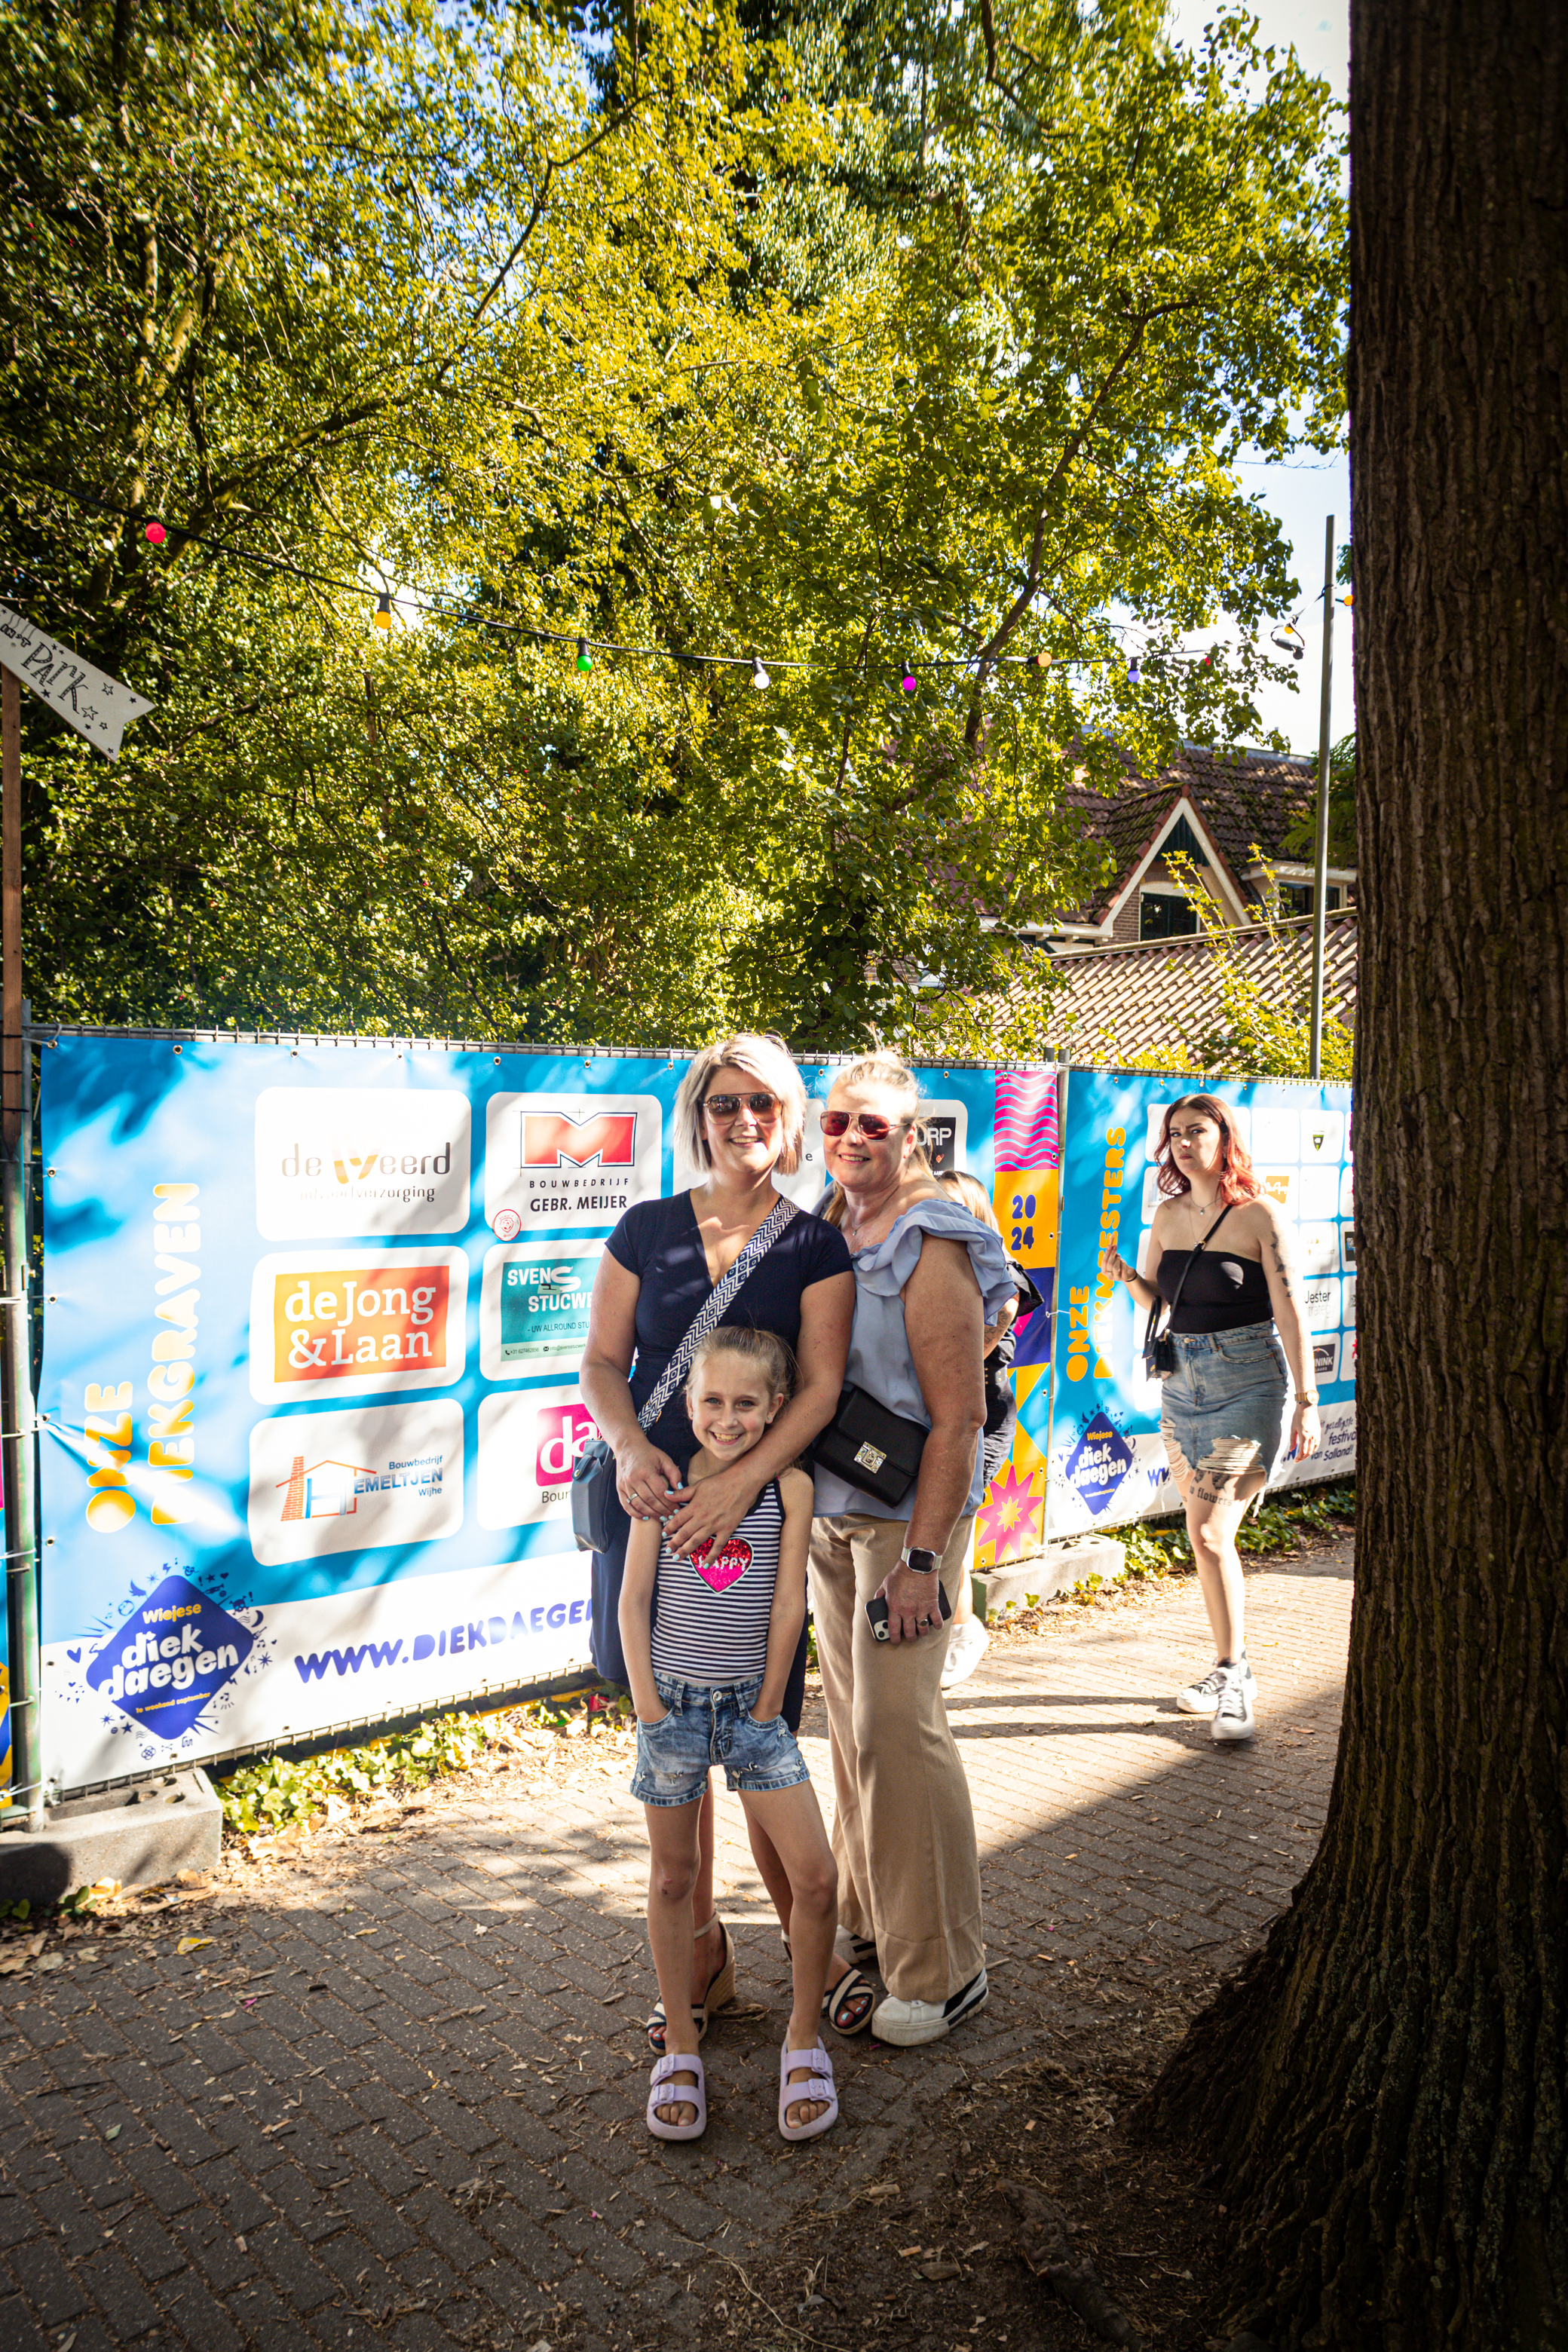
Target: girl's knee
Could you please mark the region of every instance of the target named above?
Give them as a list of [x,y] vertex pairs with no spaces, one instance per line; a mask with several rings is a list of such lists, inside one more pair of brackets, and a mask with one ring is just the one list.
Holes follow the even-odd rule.
[[792,1875],[792,1902],[813,1916],[837,1916],[838,1874],[837,1864],[830,1851],[825,1851],[821,1857]]
[[695,1885],[696,1867],[695,1859],[662,1862],[655,1865],[650,1876],[651,1890],[661,1901],[677,1905],[689,1901]]

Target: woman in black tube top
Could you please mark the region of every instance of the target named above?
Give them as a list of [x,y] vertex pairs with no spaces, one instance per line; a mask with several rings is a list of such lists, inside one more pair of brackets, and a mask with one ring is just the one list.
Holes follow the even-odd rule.
[[1287,1367],[1296,1387],[1289,1450],[1292,1456],[1310,1457],[1321,1443],[1317,1391],[1309,1380],[1309,1336],[1294,1275],[1291,1234],[1276,1203],[1264,1193],[1224,1103],[1207,1093],[1182,1098],[1166,1110],[1156,1158],[1161,1202],[1152,1224],[1147,1279],[1111,1249],[1101,1255],[1101,1279],[1123,1282],[1145,1311],[1161,1297],[1168,1309],[1177,1366],[1165,1381],[1161,1431],[1180,1494],[1217,1654],[1211,1671],[1176,1695],[1180,1709],[1210,1717],[1216,1741],[1252,1738],[1256,1688],[1245,1647],[1244,1584],[1236,1538],[1247,1506],[1270,1475],[1281,1438]]

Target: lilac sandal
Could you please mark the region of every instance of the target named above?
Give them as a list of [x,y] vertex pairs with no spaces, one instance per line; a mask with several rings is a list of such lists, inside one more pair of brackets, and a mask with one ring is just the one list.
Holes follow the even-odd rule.
[[[788,2141],[803,2141],[825,2133],[838,2119],[839,2106],[830,2057],[820,2043],[807,2050],[790,2050],[786,2043],[781,2051],[778,2122],[780,2133]],[[807,2102],[826,2102],[825,2114],[804,2125],[791,2125],[787,2120],[788,2108]],[[789,2081],[791,2069],[806,2064],[811,2070],[804,2080]]]
[[[668,2141],[690,2141],[703,2135],[708,2121],[703,2063],[696,2053],[668,2053],[657,2061],[651,2072],[647,2114],[647,2127],[652,2136]],[[664,2122],[656,2113],[658,2105],[691,2105],[698,2110],[694,2123],[674,2124]],[[683,2072],[696,2074],[695,2084],[675,2084],[671,2078]]]

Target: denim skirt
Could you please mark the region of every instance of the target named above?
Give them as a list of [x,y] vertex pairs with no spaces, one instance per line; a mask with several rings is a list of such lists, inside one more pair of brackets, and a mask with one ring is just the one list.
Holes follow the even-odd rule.
[[1258,1467],[1271,1473],[1279,1448],[1284,1421],[1288,1370],[1285,1357],[1270,1321],[1215,1332],[1171,1335],[1176,1353],[1176,1370],[1163,1381],[1161,1432],[1170,1455],[1179,1454],[1191,1469],[1212,1468],[1216,1475],[1237,1475]]

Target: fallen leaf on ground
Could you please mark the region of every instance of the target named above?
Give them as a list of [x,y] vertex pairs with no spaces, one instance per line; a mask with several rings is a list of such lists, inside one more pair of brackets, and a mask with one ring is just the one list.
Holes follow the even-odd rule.
[[183,1956],[213,1944],[216,1939],[210,1937],[188,1936],[178,1940],[175,1949],[178,1956]]

